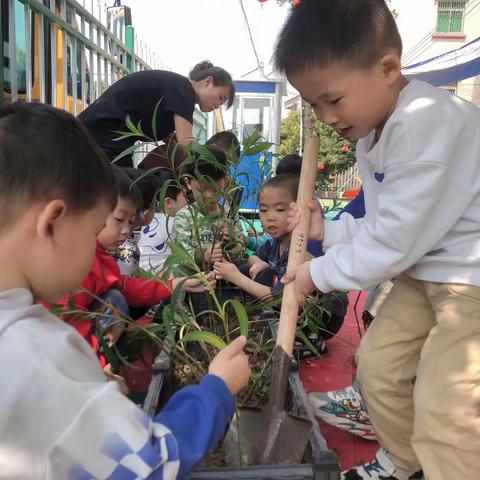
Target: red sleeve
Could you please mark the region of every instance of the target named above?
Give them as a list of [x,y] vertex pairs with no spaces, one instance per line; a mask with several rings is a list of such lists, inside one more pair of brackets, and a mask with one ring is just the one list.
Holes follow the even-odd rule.
[[133,307],[146,306],[154,305],[158,303],[162,300],[171,296],[172,280],[169,280],[164,283],[154,280],[139,278],[134,278],[123,275],[121,275],[120,289],[126,299],[128,304]]

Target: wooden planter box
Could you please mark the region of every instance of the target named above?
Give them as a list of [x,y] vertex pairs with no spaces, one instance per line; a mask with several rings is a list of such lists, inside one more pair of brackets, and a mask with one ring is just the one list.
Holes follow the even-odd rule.
[[[340,469],[336,455],[329,450],[311,408],[298,373],[298,367],[295,363],[289,375],[289,392],[288,407],[291,412],[309,419],[313,426],[309,441],[302,464],[294,465],[265,465],[230,468],[198,468],[184,478],[191,480],[284,480],[340,480]],[[153,378],[144,405],[144,410],[150,415],[154,414],[158,401],[159,396],[166,395],[169,375],[171,371],[171,363],[167,353],[163,352],[157,357],[154,365]]]

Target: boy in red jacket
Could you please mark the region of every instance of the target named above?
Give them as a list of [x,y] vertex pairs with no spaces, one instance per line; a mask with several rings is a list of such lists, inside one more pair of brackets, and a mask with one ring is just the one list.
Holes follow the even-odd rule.
[[[141,194],[130,178],[119,168],[114,169],[119,194],[116,206],[107,218],[105,226],[98,234],[96,254],[91,270],[82,282],[80,290],[72,296],[65,297],[55,303],[57,315],[61,316],[76,329],[97,352],[99,344],[89,315],[78,315],[78,310],[86,312],[102,312],[103,316],[98,321],[100,327],[106,331],[110,344],[115,343],[124,329],[124,324],[115,319],[117,313],[128,316],[128,306],[136,307],[153,305],[168,297],[178,284],[182,284],[182,290],[197,292],[205,292],[205,283],[197,278],[180,278],[163,282],[141,278],[134,278],[122,274],[114,257],[108,253],[123,243],[130,233],[135,215],[142,200]],[[101,358],[101,363],[105,365],[105,360]],[[76,308],[72,311],[72,302]],[[109,308],[107,304],[112,305],[113,309]]]

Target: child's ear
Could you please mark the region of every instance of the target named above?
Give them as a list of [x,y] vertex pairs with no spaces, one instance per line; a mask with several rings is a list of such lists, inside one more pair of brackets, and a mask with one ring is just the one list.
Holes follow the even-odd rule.
[[165,212],[171,209],[174,205],[174,201],[173,199],[169,197],[166,197],[164,198],[163,211],[165,211]]
[[67,209],[66,203],[60,199],[56,199],[47,203],[37,218],[36,231],[37,234],[40,239],[47,239],[53,235],[55,227],[58,223],[60,221],[65,217]]
[[382,74],[391,84],[396,81],[401,74],[401,63],[399,58],[397,54],[389,53],[385,55],[380,59],[380,66]]

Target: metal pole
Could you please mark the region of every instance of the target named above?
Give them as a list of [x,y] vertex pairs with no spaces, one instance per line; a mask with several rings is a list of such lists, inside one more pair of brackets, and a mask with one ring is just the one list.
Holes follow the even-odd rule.
[[[50,30],[50,50],[51,62],[50,60],[51,68],[51,102],[53,106],[58,106],[57,103],[57,55],[56,32],[56,24],[53,22],[49,22]],[[50,9],[55,15],[55,0],[50,0]]]
[[[17,66],[16,43],[16,21],[15,0],[9,0],[9,38],[8,42],[9,48],[9,69],[11,97],[12,101],[16,101],[18,97],[17,94]],[[2,43],[3,45],[3,38]]]
[[25,25],[25,38],[26,46],[25,44],[26,70],[26,95],[27,101],[32,101],[32,85],[33,81],[32,64],[31,39],[31,12],[29,3],[24,5]]

